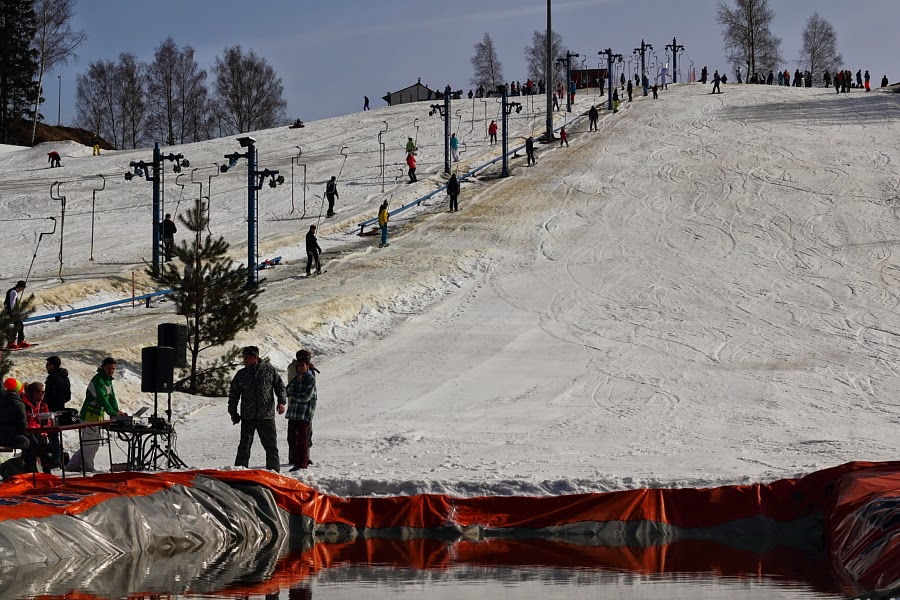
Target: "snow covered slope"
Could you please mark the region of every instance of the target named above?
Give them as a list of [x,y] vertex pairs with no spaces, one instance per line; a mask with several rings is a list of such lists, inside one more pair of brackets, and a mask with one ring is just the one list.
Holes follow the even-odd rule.
[[[396,206],[440,185],[442,123],[421,102],[256,134],[262,168],[278,168],[290,180],[291,156],[308,165],[307,213],[318,216],[324,182],[340,172],[338,218],[321,221],[327,276],[303,280],[302,237],[314,219],[288,220],[302,212],[301,168],[296,166],[293,215],[290,185],[261,191],[261,255],[283,255],[289,264],[267,272],[260,327],[238,341],[258,344],[281,369],[301,345],[314,349],[321,372],[312,469],[300,477],[323,491],[340,494],[439,492],[456,494],[594,491],[652,485],[701,485],[775,479],[855,460],[895,459],[900,419],[897,298],[900,291],[895,206],[900,200],[897,95],[881,93],[836,95],[826,90],[727,85],[719,96],[698,83],[662,90],[658,102],[640,96],[616,115],[602,113],[599,133],[579,123],[570,132],[570,148],[539,147],[536,168],[513,158],[513,178],[464,185],[459,213],[449,214],[442,196],[393,219],[391,248],[378,251],[375,238],[356,236],[356,223],[374,215],[381,200],[393,192]],[[63,283],[57,278],[59,237],[44,239],[29,287],[47,306],[66,306],[130,294],[130,276],[148,255],[150,184],[121,178],[130,160],[149,160],[150,150],[113,152],[94,159],[82,148],[63,149],[63,169],[27,172],[23,151],[0,156],[0,206],[8,233],[0,241],[2,276],[13,282],[27,271],[37,234],[60,209],[47,190],[58,179],[68,200]],[[165,305],[30,327],[27,334],[42,350],[16,355],[22,378],[42,376],[45,355],[61,355],[81,387],[107,352],[123,359],[119,388],[129,409],[149,402],[139,390],[140,347],[154,344],[156,324],[174,319]],[[193,467],[230,465],[238,438],[221,401],[175,397],[180,455]],[[238,261],[246,255],[244,165],[212,180],[212,231],[231,240]],[[465,167],[498,154],[485,140],[485,123],[499,114],[495,103],[458,102],[452,130],[460,132]],[[239,147],[231,138],[171,148],[189,158],[206,196],[213,163]],[[167,173],[166,212],[182,211],[200,191],[198,186]],[[399,175],[406,136],[418,137],[423,182],[407,186]],[[107,190],[98,194],[94,263],[89,261],[91,188],[100,184],[99,172],[107,175]],[[543,127],[529,100],[513,125],[519,136]],[[388,161],[383,195],[377,137],[383,123]],[[581,95],[574,114],[586,112],[591,100]],[[36,169],[49,149],[32,150]],[[252,464],[263,464],[258,447]]]

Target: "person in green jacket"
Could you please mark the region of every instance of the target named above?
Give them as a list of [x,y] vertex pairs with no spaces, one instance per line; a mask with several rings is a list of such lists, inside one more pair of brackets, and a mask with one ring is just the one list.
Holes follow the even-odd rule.
[[[92,378],[87,388],[85,400],[80,412],[83,423],[103,421],[105,416],[114,417],[118,415],[125,415],[119,409],[113,386],[113,377],[116,371],[117,363],[112,357],[105,357],[102,362],[97,374]],[[101,429],[97,427],[88,427],[82,431],[82,448],[73,455],[66,467],[67,471],[94,471],[94,459],[99,448],[101,437]]]

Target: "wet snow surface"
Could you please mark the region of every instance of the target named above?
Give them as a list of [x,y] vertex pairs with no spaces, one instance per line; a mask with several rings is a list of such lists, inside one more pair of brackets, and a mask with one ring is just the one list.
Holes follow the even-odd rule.
[[[326,492],[341,494],[553,494],[653,486],[698,486],[773,480],[853,460],[896,460],[900,419],[898,206],[900,198],[899,94],[834,94],[828,90],[727,85],[719,96],[696,84],[662,90],[658,102],[640,96],[616,115],[601,113],[600,132],[587,133],[586,118],[571,125],[570,148],[538,146],[538,166],[525,169],[524,158],[511,159],[513,177],[464,182],[459,213],[449,214],[444,193],[392,219],[390,248],[377,250],[377,237],[357,236],[357,223],[374,215],[385,196],[397,207],[442,185],[442,122],[422,102],[256,133],[261,168],[279,169],[288,183],[260,191],[260,259],[283,255],[287,264],[265,272],[260,326],[237,340],[258,345],[281,370],[300,346],[314,350],[320,371],[312,468],[299,478]],[[28,286],[46,311],[130,296],[133,270],[138,293],[152,290],[141,263],[150,256],[150,182],[122,179],[131,160],[151,160],[151,150],[108,152],[95,159],[88,148],[70,143],[0,153],[0,212],[4,221],[0,273],[9,286],[27,273],[40,231],[49,231],[62,203],[48,193],[55,180],[67,198],[63,283],[59,278],[60,227],[41,242]],[[17,376],[43,379],[45,356],[58,353],[72,373],[75,402],[103,355],[120,358],[119,397],[128,411],[153,402],[140,388],[140,347],[154,345],[157,323],[177,321],[170,303],[27,327],[39,350],[15,354]],[[178,180],[167,162],[165,212],[184,212],[198,195],[211,190],[211,231],[230,240],[236,261],[246,262],[246,162],[211,180],[224,154],[240,150],[235,137],[163,149],[184,154],[193,163]],[[228,467],[239,438],[221,400],[174,396],[179,455],[192,467]],[[496,101],[463,100],[450,109],[463,152],[460,173],[499,154],[486,143],[486,120],[500,118]],[[340,173],[336,218],[320,220],[326,275],[306,280],[303,235],[317,221],[326,180]],[[543,124],[538,97],[511,121],[514,145]],[[408,186],[400,175],[407,135],[419,143],[419,183]],[[91,190],[103,184],[97,173],[106,175],[106,190],[97,193],[93,263],[90,259]],[[383,188],[377,132],[385,130],[387,164]],[[63,154],[62,169],[43,169],[51,148]],[[592,98],[580,93],[573,115],[585,114]],[[286,422],[279,420],[282,460],[286,462]],[[306,219],[303,212],[303,164],[307,168]],[[257,441],[251,464],[265,464]],[[177,240],[191,238],[182,226]]]

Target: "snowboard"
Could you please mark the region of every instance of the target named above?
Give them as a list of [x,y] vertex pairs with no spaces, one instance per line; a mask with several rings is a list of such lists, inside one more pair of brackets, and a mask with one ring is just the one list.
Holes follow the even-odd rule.
[[326,270],[322,270],[321,273],[313,273],[309,275],[303,274],[302,277],[305,278],[309,278],[324,274],[328,272],[327,269]]
[[387,243],[385,244],[380,244],[379,243],[378,248],[382,248],[387,247],[391,244]]
[[39,346],[41,344],[35,343],[31,344],[27,347],[23,348],[10,348],[8,347],[0,349],[0,352],[4,351],[8,352],[12,352],[24,350],[28,350],[35,347]]

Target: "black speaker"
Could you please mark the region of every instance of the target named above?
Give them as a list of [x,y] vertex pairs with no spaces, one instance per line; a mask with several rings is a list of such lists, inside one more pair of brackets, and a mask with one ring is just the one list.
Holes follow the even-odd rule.
[[142,349],[142,359],[141,392],[154,392],[171,393],[173,389],[174,365],[174,351],[172,347],[159,346],[155,347],[146,347]]
[[186,325],[182,325],[170,323],[158,324],[158,346],[166,346],[174,349],[174,367],[184,368],[188,368],[187,353],[187,343],[188,329]]

